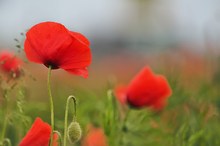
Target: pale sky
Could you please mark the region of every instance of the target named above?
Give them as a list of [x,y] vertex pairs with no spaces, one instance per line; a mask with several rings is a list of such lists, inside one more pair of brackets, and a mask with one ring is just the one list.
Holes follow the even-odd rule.
[[[14,43],[13,40],[15,37],[19,38],[19,33],[24,31],[36,23],[43,21],[57,21],[64,24],[67,27],[72,30],[81,32],[89,37],[99,37],[108,39],[112,37],[116,37],[132,36],[136,30],[136,27],[140,27],[141,33],[157,38],[159,36],[169,36],[171,39],[176,37],[184,40],[199,42],[203,41],[204,37],[204,31],[208,31],[208,34],[215,38],[220,32],[215,30],[219,30],[217,17],[220,17],[220,9],[218,8],[220,4],[219,0],[152,0],[151,8],[146,8],[146,17],[143,18],[146,24],[140,25],[138,24],[139,8],[137,4],[137,0],[0,0],[0,46],[10,46],[9,44]],[[153,29],[144,29],[148,27],[147,26]],[[210,27],[210,34],[207,27]]]

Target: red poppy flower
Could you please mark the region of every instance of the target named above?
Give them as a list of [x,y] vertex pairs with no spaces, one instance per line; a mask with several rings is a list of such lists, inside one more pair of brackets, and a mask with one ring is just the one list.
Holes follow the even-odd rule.
[[122,104],[126,103],[126,102],[133,107],[137,108],[148,107],[152,107],[155,109],[161,109],[165,106],[166,102],[166,100],[172,93],[172,91],[165,77],[161,75],[155,75],[151,70],[149,67],[145,67],[139,72],[129,84],[128,86],[118,86],[115,90],[115,94],[116,96]]
[[[51,129],[50,125],[44,122],[39,118],[36,118],[36,119],[31,128],[26,135],[22,140],[19,145],[20,146],[48,146],[49,144],[50,139]],[[53,135],[54,141],[53,146],[58,146],[58,141],[57,143],[58,137],[58,135],[56,134]]]
[[33,62],[43,64],[48,67],[51,66],[52,69],[56,69],[61,68],[73,74],[79,75],[87,78],[88,74],[87,68],[91,62],[91,52],[89,46],[90,44],[87,38],[81,34],[77,32],[73,32],[68,30],[64,25],[54,22],[42,22],[32,27],[26,34],[26,38],[25,42],[24,47],[25,52],[28,59]]
[[106,137],[103,130],[100,128],[96,128],[92,127],[92,129],[91,127],[88,134],[84,139],[82,145],[83,146],[107,146],[107,142]]
[[20,67],[22,63],[22,61],[13,54],[8,52],[1,52],[0,55],[0,66],[1,70],[2,70],[7,73],[12,73],[13,76],[18,77],[20,74]]

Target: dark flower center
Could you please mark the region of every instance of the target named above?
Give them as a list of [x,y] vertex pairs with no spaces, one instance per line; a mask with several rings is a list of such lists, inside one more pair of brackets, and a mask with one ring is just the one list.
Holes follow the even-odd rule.
[[127,99],[128,106],[133,109],[139,109],[143,107],[144,106],[141,106],[137,105],[130,100],[128,96],[127,96],[126,100]]
[[44,65],[49,68],[50,66],[51,68],[52,69],[58,69],[59,67],[57,63],[50,61],[45,61]]

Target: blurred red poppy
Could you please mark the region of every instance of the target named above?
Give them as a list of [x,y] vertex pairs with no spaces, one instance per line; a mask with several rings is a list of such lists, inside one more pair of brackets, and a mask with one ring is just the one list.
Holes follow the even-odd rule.
[[90,127],[89,129],[89,133],[87,135],[84,139],[82,145],[83,146],[107,146],[107,140],[103,130],[100,128]]
[[126,103],[126,102],[131,106],[135,108],[149,107],[153,107],[155,109],[161,109],[166,105],[166,101],[168,97],[172,94],[172,91],[165,77],[161,75],[155,75],[151,70],[149,67],[144,67],[134,78],[128,85],[129,86],[120,86],[116,87],[115,92],[116,97],[117,97],[122,104]]
[[[50,125],[44,122],[39,118],[36,118],[36,119],[31,128],[26,135],[22,140],[19,145],[20,146],[48,146],[49,144],[50,139],[51,129]],[[53,142],[53,146],[58,146],[58,141],[57,143],[58,137],[58,135],[56,134],[53,135],[54,140]]]
[[1,52],[0,55],[0,66],[1,70],[7,73],[12,73],[10,74],[14,76],[12,77],[18,77],[20,74],[20,67],[22,63],[22,61],[13,54],[8,52]]
[[25,52],[28,59],[33,62],[43,64],[48,67],[51,66],[52,69],[56,69],[61,68],[73,74],[79,75],[85,77],[89,76],[88,75],[87,67],[91,64],[91,51],[89,47],[90,44],[87,38],[81,34],[77,32],[73,32],[68,30],[65,26],[59,23],[53,22],[42,22],[32,27],[26,34],[26,38],[25,42],[24,47]]

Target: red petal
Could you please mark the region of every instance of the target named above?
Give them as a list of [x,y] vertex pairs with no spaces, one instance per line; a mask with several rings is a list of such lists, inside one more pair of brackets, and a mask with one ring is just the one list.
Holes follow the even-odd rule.
[[41,56],[41,54],[38,54],[36,50],[33,48],[31,46],[28,40],[29,39],[26,39],[24,45],[24,49],[28,59],[31,61],[32,61],[36,63],[43,63],[44,60]]
[[88,46],[90,45],[90,43],[88,39],[83,35],[81,33],[75,32],[70,31],[70,34],[76,39],[77,39]]
[[85,68],[81,68],[77,69],[64,69],[70,73],[81,76],[85,78],[89,77],[88,76],[88,70]]
[[87,38],[81,34],[76,32],[72,32],[68,30],[61,24],[53,22],[44,22],[34,26],[28,31],[26,35],[27,37],[25,43],[25,51],[28,58],[30,60],[37,63],[42,63],[47,66],[51,65],[53,69],[57,68],[61,68],[70,72],[74,74],[79,75],[86,77],[88,76],[88,72],[85,68],[89,66],[91,62],[91,51],[89,47],[89,42]]
[[157,76],[158,86],[158,93],[161,97],[162,98],[166,98],[172,94],[172,91],[167,80],[164,76],[160,75]]
[[90,65],[91,64],[91,60],[92,56],[91,57],[91,52],[90,48],[83,43],[82,43],[76,39],[73,39],[72,44],[56,57],[60,58],[59,59],[60,68],[62,68],[66,70],[69,69],[73,69],[84,68]]
[[19,145],[20,146],[48,146],[50,137],[51,129],[50,125],[42,121],[40,118],[36,118],[36,119],[31,128],[26,135],[22,140]]
[[55,146],[59,146],[59,135],[56,133],[54,133],[53,136],[53,144],[51,145]]
[[6,72],[13,72],[17,74],[17,76],[20,72],[20,67],[22,63],[23,62],[12,53],[8,52],[4,51],[6,52],[1,52],[0,55],[0,68]]
[[149,67],[146,67],[138,73],[130,83],[129,82],[127,94],[129,103],[133,106],[138,107],[146,106],[146,104],[148,105],[152,104],[152,103],[154,96],[154,92],[151,92],[155,90],[155,85],[154,78],[155,78],[152,71],[151,71]]
[[133,105],[132,106],[140,108],[140,107],[149,106],[153,106],[158,103],[163,103],[166,99],[167,97],[171,95],[171,90],[167,81],[163,76],[154,75],[150,68],[149,67],[145,67],[144,69],[140,71],[130,83],[128,87],[127,96],[129,104]]
[[157,94],[158,97],[156,102],[155,100],[155,104],[153,106],[154,109],[159,110],[165,107],[167,98],[170,96],[171,96],[172,92],[172,91],[169,85],[167,80],[164,76],[160,75],[157,76],[158,84],[157,92],[158,96]]
[[166,101],[161,101],[163,100],[159,101],[153,104],[152,107],[155,111],[159,111],[163,109],[165,107],[166,103]]
[[70,35],[69,34],[67,29],[61,24],[53,22],[44,22],[38,24],[34,26],[27,32],[26,36],[25,45],[25,49],[24,47],[27,56],[29,60],[39,63],[44,63],[46,62],[44,61],[60,59],[55,57],[61,50],[66,48],[71,44],[72,40]]
[[85,138],[82,144],[82,146],[107,146],[107,140],[103,130],[100,128],[91,128],[88,134]]
[[126,96],[127,88],[126,86],[120,85],[116,87],[114,91],[114,93],[117,98],[122,105],[125,105],[127,102]]

